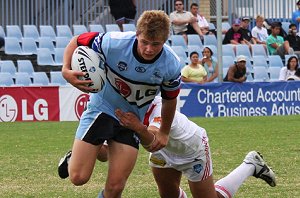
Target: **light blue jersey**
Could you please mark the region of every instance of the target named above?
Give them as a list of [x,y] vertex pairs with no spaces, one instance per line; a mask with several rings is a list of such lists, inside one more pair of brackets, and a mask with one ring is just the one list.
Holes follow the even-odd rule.
[[178,91],[180,86],[180,66],[179,59],[167,44],[163,46],[163,49],[156,59],[150,62],[143,60],[137,56],[137,47],[136,32],[110,32],[105,34],[99,34],[95,39],[92,45],[92,48],[99,53],[102,60],[103,60],[106,73],[106,83],[102,90],[99,93],[91,94],[90,101],[87,108],[95,108],[93,110],[105,113],[117,119],[114,112],[118,108],[122,109],[125,112],[132,112],[139,116],[140,120],[143,120],[145,114],[150,104],[156,95],[161,91],[163,93],[170,93]]

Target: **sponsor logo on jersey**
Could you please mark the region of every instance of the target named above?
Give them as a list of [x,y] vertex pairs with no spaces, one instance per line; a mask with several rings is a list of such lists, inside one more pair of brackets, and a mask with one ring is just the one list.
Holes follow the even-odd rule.
[[126,98],[131,94],[131,90],[129,86],[123,81],[120,79],[115,79],[115,85],[116,87],[119,91],[122,96]]
[[127,70],[127,63],[126,63],[122,61],[120,61],[117,66],[118,66],[119,70],[122,71]]
[[140,73],[143,73],[147,70],[143,67],[139,66],[135,68],[136,71]]
[[197,164],[193,166],[194,171],[199,174],[202,170],[203,168],[201,164]]

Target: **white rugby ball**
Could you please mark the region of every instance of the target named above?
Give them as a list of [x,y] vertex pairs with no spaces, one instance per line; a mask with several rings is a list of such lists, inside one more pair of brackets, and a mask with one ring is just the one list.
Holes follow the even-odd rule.
[[100,68],[100,58],[98,54],[92,49],[86,46],[78,46],[73,53],[72,57],[71,66],[72,70],[81,71],[87,73],[83,76],[78,79],[85,80],[91,80],[94,82],[89,84],[86,86],[93,88],[92,93],[95,93],[101,91],[105,83],[105,72],[104,70]]

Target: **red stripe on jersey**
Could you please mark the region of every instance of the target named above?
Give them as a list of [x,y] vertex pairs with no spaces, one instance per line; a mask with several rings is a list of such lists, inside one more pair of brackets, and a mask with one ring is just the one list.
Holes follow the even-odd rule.
[[80,46],[89,46],[91,49],[92,45],[92,44],[96,36],[100,35],[99,34],[98,32],[88,32],[86,33],[80,34],[77,40],[77,45]]
[[162,90],[161,93],[161,97],[164,99],[170,100],[175,98],[179,95],[180,89],[179,89],[172,91],[168,91]]
[[157,105],[153,104],[151,106],[146,113],[144,117],[144,122],[143,120],[144,125],[149,126],[149,119],[151,114],[156,106]]

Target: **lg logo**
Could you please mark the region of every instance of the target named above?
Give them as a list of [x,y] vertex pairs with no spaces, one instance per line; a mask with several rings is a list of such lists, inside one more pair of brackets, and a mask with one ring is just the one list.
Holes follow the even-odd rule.
[[4,95],[0,97],[0,121],[3,122],[12,122],[16,120],[18,112],[18,109],[16,101],[11,96],[7,95]]

